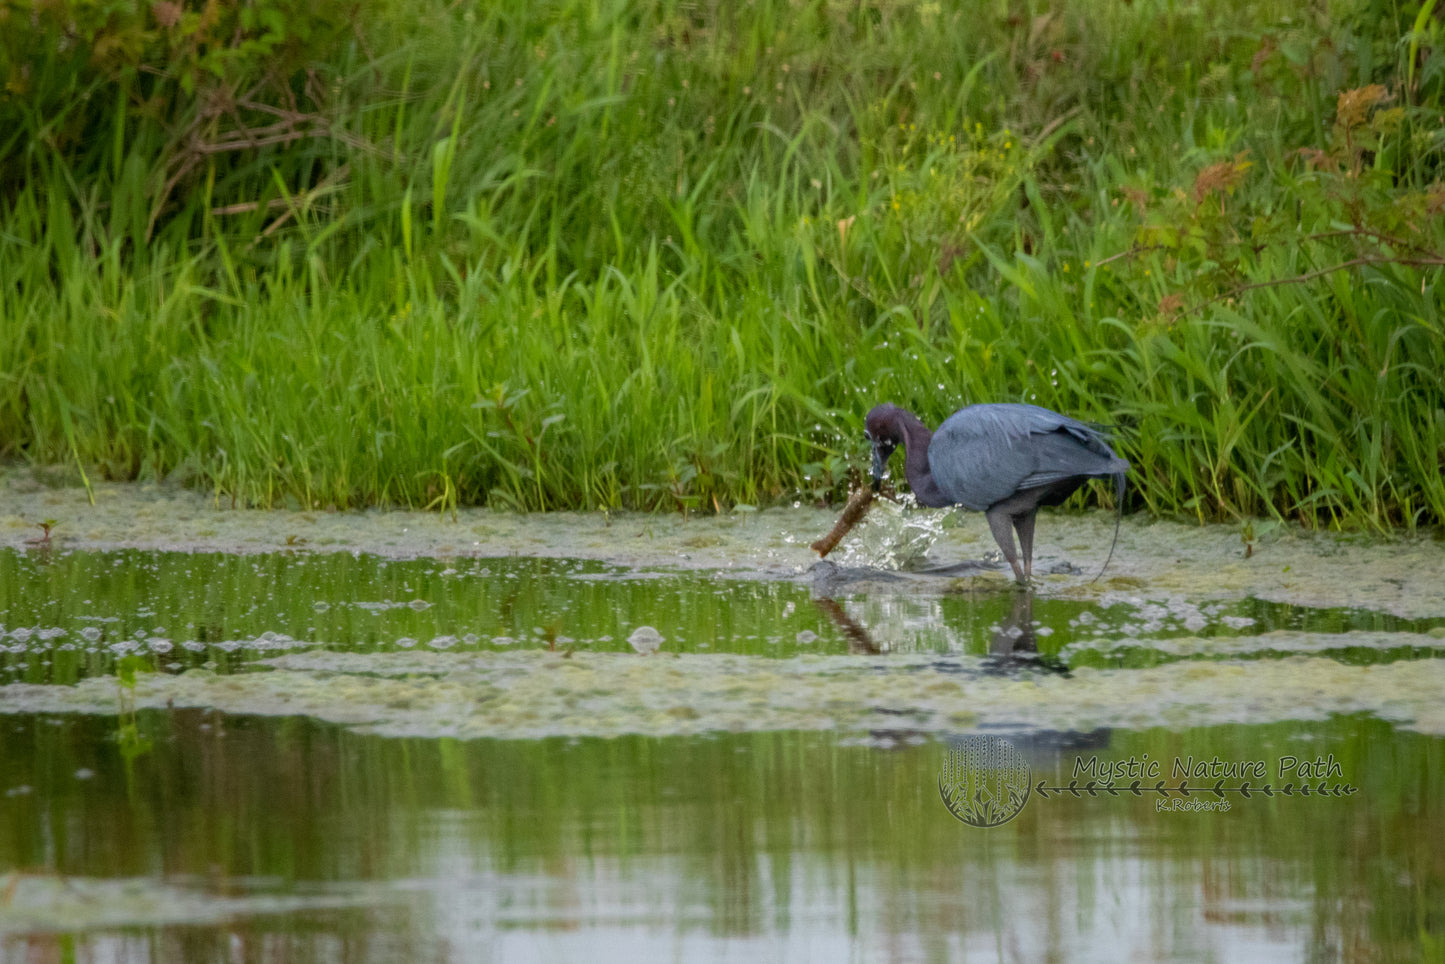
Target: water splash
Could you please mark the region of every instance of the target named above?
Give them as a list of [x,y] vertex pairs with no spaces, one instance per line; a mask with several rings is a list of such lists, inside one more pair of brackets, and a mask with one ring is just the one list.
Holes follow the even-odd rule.
[[908,569],[920,566],[933,545],[943,533],[945,524],[953,514],[918,508],[910,495],[895,503],[885,499],[876,499],[864,520],[843,541],[840,554],[836,560],[840,565],[852,567],[865,566],[884,569]]

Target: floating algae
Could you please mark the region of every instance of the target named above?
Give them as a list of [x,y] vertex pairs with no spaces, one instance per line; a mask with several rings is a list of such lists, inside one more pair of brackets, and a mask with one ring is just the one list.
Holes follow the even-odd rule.
[[1325,655],[1344,663],[1361,664],[1445,658],[1445,638],[1417,633],[1356,631],[1347,633],[1273,631],[1249,636],[1149,638],[1077,641],[1066,646],[1059,655],[1073,667],[1098,662],[1090,657],[1116,658],[1121,661],[1130,656],[1145,656],[1159,663],[1169,660],[1275,659],[1298,655]]
[[[304,715],[374,733],[397,736],[523,739],[557,736],[680,735],[717,731],[834,730],[863,736],[882,725],[896,729],[901,719],[916,733],[950,734],[988,727],[1069,731],[1108,727],[1194,726],[1323,719],[1332,714],[1368,713],[1429,734],[1445,734],[1445,660],[1428,659],[1359,666],[1307,655],[1255,662],[1175,662],[1149,668],[1122,670],[1078,668],[1068,677],[1043,673],[991,675],[986,660],[974,657],[884,656],[803,656],[788,660],[736,655],[662,655],[642,660],[633,654],[575,652],[295,654],[265,660],[273,670],[222,676],[200,670],[177,675],[141,674],[126,698],[137,708],[204,707],[235,714]],[[92,677],[72,687],[13,684],[0,688],[0,713],[116,713],[118,687],[113,679]]]

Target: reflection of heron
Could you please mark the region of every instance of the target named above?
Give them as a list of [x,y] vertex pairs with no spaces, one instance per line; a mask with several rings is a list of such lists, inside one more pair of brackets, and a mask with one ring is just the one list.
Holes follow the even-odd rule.
[[990,672],[1013,674],[1024,668],[1042,670],[1063,675],[1068,675],[1068,665],[1055,654],[1039,654],[1033,614],[1033,593],[1029,591],[1013,592],[1011,612],[991,635],[988,655],[983,659]]
[[1037,641],[1032,612],[1033,594],[1029,592],[1015,592],[1013,596],[1011,612],[991,635],[989,650],[990,655],[1007,657],[1017,654],[1037,654]]
[[[1056,655],[1039,653],[1033,614],[1033,592],[1025,590],[1011,592],[1011,610],[990,633],[988,652],[979,663],[947,661],[935,665],[941,672],[1008,674],[1028,669],[1067,674],[1069,667]],[[886,593],[899,591],[898,583],[921,583],[930,575],[953,575],[958,567],[948,567],[917,574],[910,580],[895,574],[860,568],[844,569],[825,561],[814,565],[813,603],[839,630],[848,643],[849,652],[856,654],[877,654],[883,651],[866,626],[850,615],[832,593],[856,592],[861,588],[873,588]],[[964,563],[968,568],[976,567],[976,563]]]
[[1042,769],[1045,760],[1056,767],[1063,765],[1065,772],[1071,762],[1069,758],[1080,751],[1106,749],[1112,744],[1112,727],[1098,727],[1087,731],[1068,730],[1064,731],[1046,730],[1005,733],[1007,739],[1028,756],[1031,764],[1035,769]]

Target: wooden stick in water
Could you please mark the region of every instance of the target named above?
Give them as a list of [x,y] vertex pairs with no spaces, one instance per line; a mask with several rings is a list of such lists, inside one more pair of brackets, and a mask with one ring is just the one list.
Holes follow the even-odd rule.
[[871,488],[865,486],[852,493],[840,516],[839,520],[828,534],[813,543],[810,548],[817,552],[821,558],[826,557],[859,521],[864,517],[874,498]]

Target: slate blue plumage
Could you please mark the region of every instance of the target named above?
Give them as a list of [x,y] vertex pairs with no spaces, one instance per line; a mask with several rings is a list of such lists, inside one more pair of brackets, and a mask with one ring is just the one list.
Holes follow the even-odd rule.
[[[994,536],[1020,582],[1031,576],[1034,518],[1040,506],[1059,504],[1089,479],[1114,477],[1120,503],[1129,464],[1115,455],[1101,430],[1039,406],[1012,403],[976,404],[956,411],[932,434],[915,415],[886,402],[868,413],[866,434],[873,445],[873,473],[875,484],[881,480],[888,460],[897,444],[905,446],[905,474],[919,504],[934,507],[958,505],[985,513]],[[1021,567],[1011,529],[1017,532],[1024,560]]]

